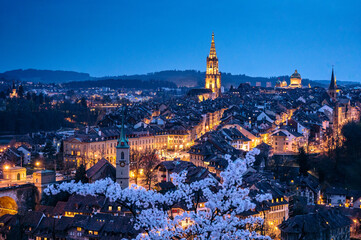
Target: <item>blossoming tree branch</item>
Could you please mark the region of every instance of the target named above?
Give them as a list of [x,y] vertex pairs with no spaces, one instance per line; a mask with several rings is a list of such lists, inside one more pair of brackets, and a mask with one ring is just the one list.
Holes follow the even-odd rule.
[[[269,194],[257,195],[254,200],[249,197],[249,188],[242,188],[242,176],[255,160],[255,155],[260,154],[257,148],[247,153],[245,158],[232,161],[229,155],[223,156],[228,162],[228,166],[221,174],[221,182],[212,177],[190,183],[185,183],[187,172],[183,171],[179,174],[172,173],[171,178],[176,190],[162,194],[133,184],[130,188],[123,189],[109,178],[88,184],[70,182],[57,185],[51,185],[44,191],[48,195],[54,195],[64,191],[72,194],[89,195],[102,195],[117,203],[131,212],[134,228],[140,232],[136,239],[261,239],[271,239],[266,236],[262,236],[255,231],[263,224],[263,219],[256,217],[240,217],[242,213],[255,208],[255,201],[261,202],[272,198]],[[180,204],[184,205],[187,210],[175,216],[170,214],[172,207]],[[200,207],[200,202],[204,203],[204,207]]]

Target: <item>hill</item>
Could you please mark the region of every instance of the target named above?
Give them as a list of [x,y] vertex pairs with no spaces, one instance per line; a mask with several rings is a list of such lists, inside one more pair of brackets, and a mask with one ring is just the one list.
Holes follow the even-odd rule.
[[102,87],[106,87],[118,89],[121,88],[148,89],[167,88],[175,88],[178,86],[177,85],[173,83],[168,81],[158,80],[151,80],[145,81],[147,80],[131,79],[105,79],[101,80],[97,80],[81,81],[70,82],[62,84],[64,87],[69,88],[83,88]]
[[[58,71],[29,69],[25,70],[20,69],[0,73],[0,77],[4,82],[15,80],[48,83],[63,83],[85,81],[94,86],[121,86],[125,84],[131,86],[133,85],[130,81],[138,80],[143,82],[147,82],[161,84],[158,86],[166,86],[168,82],[173,83],[168,86],[174,86],[175,83],[178,87],[204,87],[205,72],[193,70],[169,70],[145,74],[127,75],[115,76],[93,77],[86,73],[82,73],[70,71]],[[228,88],[232,85],[237,86],[241,83],[249,82],[253,87],[259,81],[264,88],[267,82],[271,82],[271,85],[274,86],[278,80],[286,80],[289,85],[290,77],[288,76],[266,77],[253,77],[242,74],[237,74],[225,73],[221,72],[222,82],[222,86]],[[309,82],[313,86],[327,87],[330,80],[315,80],[303,79],[303,85],[307,86]],[[348,82],[338,81],[338,85],[360,85],[356,82]],[[82,87],[86,85],[80,83],[77,87]],[[116,80],[123,80],[123,82],[119,84]],[[97,81],[93,83],[92,81]]]
[[[114,79],[131,80],[136,79],[145,81],[154,80],[159,80],[166,81],[174,83],[179,87],[204,87],[205,72],[198,71],[194,70],[166,70],[168,71],[163,71],[145,74],[133,75],[128,75],[116,76],[100,78],[98,79]],[[232,85],[237,86],[241,83],[249,82],[252,85],[256,85],[257,82],[261,82],[261,86],[266,87],[266,82],[271,82],[272,86],[275,86],[276,81],[285,79],[289,83],[290,76],[269,77],[271,78],[263,77],[253,77],[242,74],[221,73],[222,85],[227,88]],[[311,81],[308,79],[303,79],[303,84],[306,85],[310,82],[312,86],[323,86],[323,84]]]
[[31,82],[54,83],[62,83],[72,81],[80,81],[89,80],[93,78],[87,73],[82,73],[71,71],[64,71],[58,70],[54,71],[50,70],[45,70],[27,69],[25,70],[21,69],[16,70],[8,71],[0,74],[0,78],[11,80],[27,81]]

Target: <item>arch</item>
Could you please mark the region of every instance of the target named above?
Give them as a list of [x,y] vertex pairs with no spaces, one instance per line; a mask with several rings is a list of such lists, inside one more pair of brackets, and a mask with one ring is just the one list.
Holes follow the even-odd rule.
[[15,200],[12,198],[8,196],[3,196],[5,197],[0,197],[0,216],[4,215],[5,214],[13,214],[11,215],[17,214],[18,210],[18,206]]
[[121,159],[124,159],[125,156],[123,150],[121,153]]

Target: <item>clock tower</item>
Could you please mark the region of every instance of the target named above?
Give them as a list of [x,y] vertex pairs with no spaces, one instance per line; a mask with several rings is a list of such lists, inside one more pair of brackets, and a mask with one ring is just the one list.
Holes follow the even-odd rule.
[[122,119],[121,134],[118,140],[118,143],[116,147],[116,182],[120,185],[122,189],[128,188],[129,186],[129,155],[130,148],[128,142],[128,140],[125,135],[124,126],[124,115],[123,113]]

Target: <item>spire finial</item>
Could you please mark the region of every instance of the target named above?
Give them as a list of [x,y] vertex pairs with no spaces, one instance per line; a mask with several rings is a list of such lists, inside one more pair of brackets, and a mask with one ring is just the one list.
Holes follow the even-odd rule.
[[121,132],[121,139],[125,138],[124,137],[124,109],[122,113],[122,117]]
[[330,84],[329,89],[337,89],[336,76],[335,78],[334,69],[334,65],[332,65],[332,69],[331,80]]
[[212,38],[211,47],[210,51],[209,58],[217,58],[216,53],[215,45],[214,36],[214,32],[212,32]]
[[129,147],[128,142],[126,138],[124,127],[124,121],[125,109],[123,106],[122,117],[121,132],[118,142],[117,148],[125,148]]

